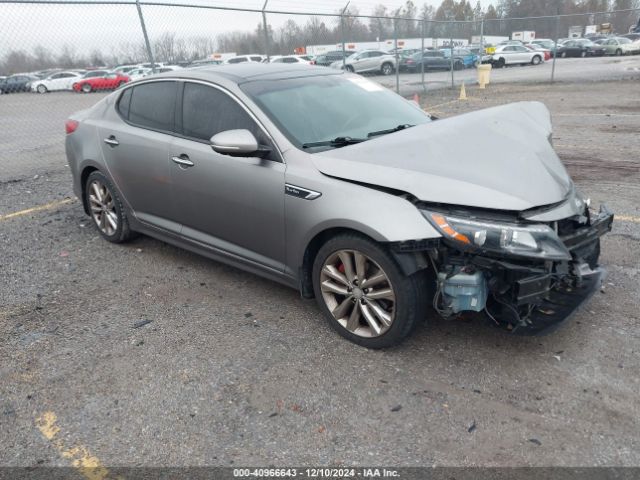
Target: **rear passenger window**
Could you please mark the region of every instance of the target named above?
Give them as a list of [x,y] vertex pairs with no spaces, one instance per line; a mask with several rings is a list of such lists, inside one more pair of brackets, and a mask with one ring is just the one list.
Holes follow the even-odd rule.
[[207,141],[214,135],[222,131],[236,129],[246,129],[252,132],[258,140],[262,140],[263,134],[255,122],[241,106],[227,94],[215,88],[200,84],[192,83],[186,83],[184,87],[183,100],[183,135],[190,137]]
[[132,88],[127,88],[122,94],[119,99],[117,108],[122,117],[128,120],[129,116],[129,107],[132,94]]
[[129,121],[139,126],[157,130],[169,131],[173,129],[176,91],[176,82],[153,82],[134,87],[128,90],[133,90],[131,97],[129,109]]

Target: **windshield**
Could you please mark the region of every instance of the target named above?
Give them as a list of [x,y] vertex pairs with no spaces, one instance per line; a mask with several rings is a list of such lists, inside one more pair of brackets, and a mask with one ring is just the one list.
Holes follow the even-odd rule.
[[357,76],[345,75],[318,75],[320,76],[273,80],[261,80],[240,85],[241,89],[253,99],[294,145],[312,152],[345,146],[351,142],[335,142],[331,144],[308,147],[308,143],[329,142],[334,139],[368,139],[370,133],[393,129],[400,125],[406,126],[426,123],[431,121],[429,116],[418,107],[382,86],[369,80]]

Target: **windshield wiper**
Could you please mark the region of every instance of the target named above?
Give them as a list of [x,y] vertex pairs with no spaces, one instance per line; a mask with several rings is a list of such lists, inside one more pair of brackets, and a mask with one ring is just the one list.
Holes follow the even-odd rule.
[[392,133],[409,128],[415,126],[411,124],[401,124],[397,126],[396,127],[384,130],[376,131],[368,133],[367,137],[370,138],[376,136]]
[[310,148],[323,146],[327,146],[340,147],[358,143],[362,142],[368,139],[354,138],[346,136],[344,137],[337,137],[331,140],[322,141],[318,142],[314,142],[304,143],[301,148]]

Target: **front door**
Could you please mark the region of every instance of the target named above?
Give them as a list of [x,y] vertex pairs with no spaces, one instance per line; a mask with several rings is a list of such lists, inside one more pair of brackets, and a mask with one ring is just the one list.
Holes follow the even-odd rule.
[[[215,87],[199,83],[185,82],[182,97],[182,138],[175,138],[170,148],[174,204],[180,212],[183,236],[263,266],[283,272],[285,255],[284,206],[284,182],[285,166],[265,133],[239,103],[226,92]],[[217,133],[234,129],[246,129],[252,132],[261,144],[269,146],[273,154],[264,159],[255,157],[236,157],[216,153],[210,146],[210,138]]]

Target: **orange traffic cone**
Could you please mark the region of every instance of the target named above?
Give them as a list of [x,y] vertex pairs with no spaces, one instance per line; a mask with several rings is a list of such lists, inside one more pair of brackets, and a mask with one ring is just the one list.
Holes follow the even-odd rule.
[[465,85],[463,81],[461,88],[459,98],[459,100],[466,100],[467,98],[466,94]]
[[419,106],[420,106],[420,99],[418,94],[416,92],[413,97],[413,101]]

